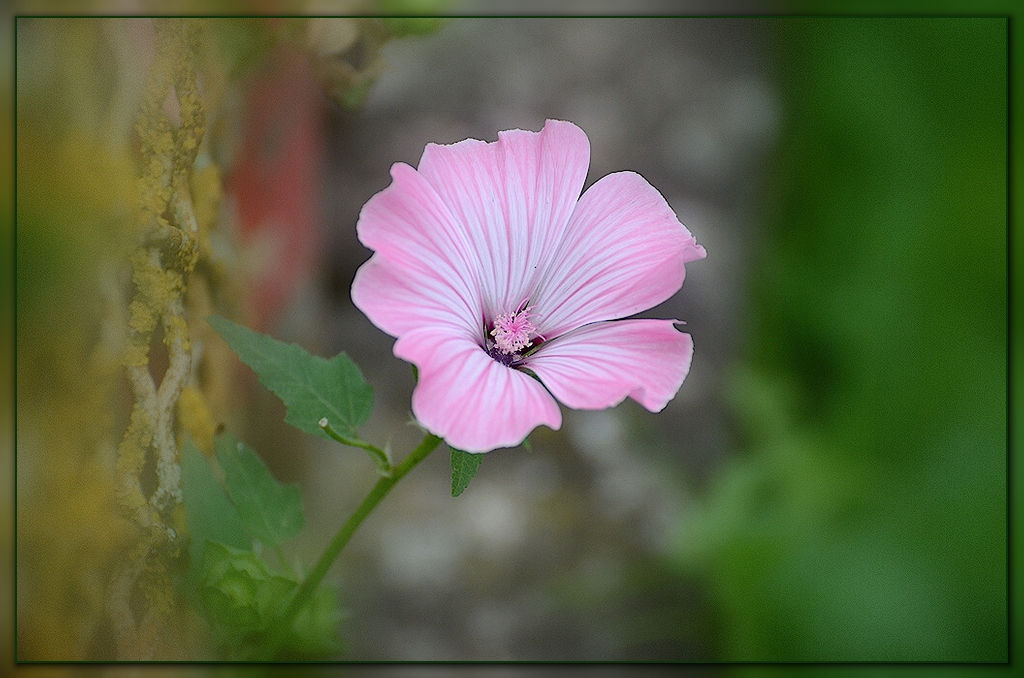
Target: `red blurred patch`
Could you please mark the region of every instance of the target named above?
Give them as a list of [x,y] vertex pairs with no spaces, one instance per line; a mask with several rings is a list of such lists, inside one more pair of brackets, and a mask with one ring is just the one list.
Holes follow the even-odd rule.
[[264,68],[251,82],[245,94],[243,132],[232,171],[226,180],[226,189],[236,205],[242,254],[249,277],[246,287],[245,305],[246,321],[256,328],[265,331],[281,318],[286,307],[319,264],[317,244],[321,236],[319,199],[326,158],[325,145],[326,107],[309,55],[290,45],[280,45],[273,50]]

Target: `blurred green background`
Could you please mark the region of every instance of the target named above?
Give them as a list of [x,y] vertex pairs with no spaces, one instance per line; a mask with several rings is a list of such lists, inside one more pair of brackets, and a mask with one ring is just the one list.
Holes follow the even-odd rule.
[[720,615],[720,658],[735,660],[1005,661],[1008,657],[1007,520],[1007,19],[887,20],[794,19],[777,21],[780,85],[788,110],[765,194],[765,229],[759,233],[751,284],[753,320],[730,390],[746,436],[742,454],[720,474],[679,537],[678,564],[707,582]]

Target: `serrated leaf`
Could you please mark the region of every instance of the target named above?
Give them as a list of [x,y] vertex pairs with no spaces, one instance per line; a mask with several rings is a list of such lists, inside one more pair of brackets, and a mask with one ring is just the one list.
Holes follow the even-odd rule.
[[276,545],[297,535],[304,523],[303,505],[299,489],[294,486],[286,486],[279,483],[255,453],[229,433],[223,433],[216,439],[216,454],[225,475],[224,480],[228,495],[238,511],[239,516],[247,531],[255,538],[266,545]]
[[332,428],[343,437],[358,439],[357,429],[368,420],[373,406],[373,389],[365,381],[358,367],[343,352],[329,360],[309,353],[294,343],[285,343],[237,324],[218,316],[211,316],[206,319],[227,342],[243,362],[257,373],[261,382],[284,402],[287,408],[286,422],[305,432],[331,439],[318,424],[322,418],[327,418]]
[[236,507],[229,498],[224,488],[218,481],[211,465],[190,439],[186,439],[183,446],[182,459],[182,493],[190,539],[190,557],[195,568],[202,563],[206,542],[211,541],[242,549],[251,547],[251,541]]
[[483,454],[471,454],[454,448],[450,448],[450,457],[452,488],[452,497],[457,497],[464,491],[476,473],[479,466],[482,460]]

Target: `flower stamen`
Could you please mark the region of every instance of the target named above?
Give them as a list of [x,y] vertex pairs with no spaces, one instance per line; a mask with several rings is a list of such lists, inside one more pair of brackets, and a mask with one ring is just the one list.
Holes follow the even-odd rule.
[[537,329],[530,320],[531,313],[529,308],[521,307],[513,312],[500,313],[495,320],[490,335],[494,338],[495,347],[501,354],[512,355],[532,345],[532,339],[537,333]]

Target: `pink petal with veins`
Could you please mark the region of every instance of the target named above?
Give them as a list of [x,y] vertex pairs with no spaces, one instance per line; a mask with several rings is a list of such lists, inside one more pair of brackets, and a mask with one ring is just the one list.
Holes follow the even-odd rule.
[[429,336],[424,332],[413,332],[400,338],[395,344],[395,355],[417,364],[419,371],[419,379],[412,398],[413,413],[424,428],[441,437],[451,446],[463,451],[479,453],[520,444],[535,427],[542,424],[556,430],[561,426],[561,414],[557,403],[539,382],[522,372],[510,369],[496,362],[472,343]]
[[543,345],[526,363],[556,398],[567,406],[578,409],[602,409],[616,405],[630,396],[650,411],[661,411],[676,394],[688,372],[693,352],[693,344],[690,335],[678,332],[672,320],[636,319],[596,323],[582,327]]
[[581,198],[543,282],[530,301],[542,317],[540,332],[558,335],[594,321],[623,318],[648,309],[664,301],[680,289],[684,278],[684,264],[707,255],[661,196],[640,174],[621,172],[606,176],[591,186]]

